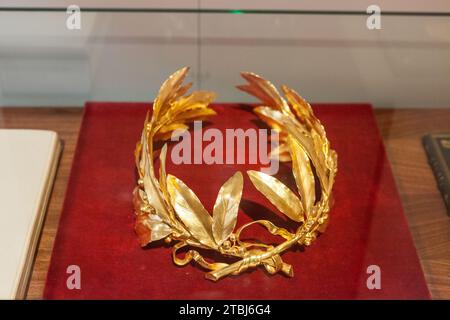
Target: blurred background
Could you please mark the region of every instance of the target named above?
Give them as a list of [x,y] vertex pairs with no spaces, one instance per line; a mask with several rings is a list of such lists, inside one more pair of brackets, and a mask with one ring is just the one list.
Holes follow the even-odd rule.
[[[221,102],[245,102],[254,100],[233,88],[241,81],[239,71],[254,71],[279,85],[283,83],[296,89],[308,100],[314,102],[370,102],[376,107],[403,108],[450,107],[450,2],[434,0],[426,1],[410,0],[332,1],[226,1],[222,0],[116,1],[83,0],[59,1],[13,1],[1,0],[0,5],[0,106],[82,106],[87,100],[108,101],[152,101],[162,81],[175,70],[186,65],[191,67],[190,77],[197,89],[215,90]],[[65,9],[73,3],[81,7],[81,29],[68,30],[66,23],[69,16]],[[367,26],[367,7],[376,3],[381,9],[381,29],[370,30]]]

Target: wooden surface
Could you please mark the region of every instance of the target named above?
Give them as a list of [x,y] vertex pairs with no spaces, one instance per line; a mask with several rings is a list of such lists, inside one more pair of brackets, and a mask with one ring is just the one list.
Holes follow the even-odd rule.
[[[429,166],[420,139],[423,134],[433,132],[450,132],[450,109],[405,109],[397,110],[384,109],[374,111],[382,134],[413,237],[432,296],[436,299],[450,299],[450,219],[447,215],[444,204]],[[82,114],[82,108],[0,108],[0,128],[27,128],[55,130],[64,142],[64,148],[51,198],[27,295],[28,299],[38,299],[42,297],[45,280],[62,207]]]

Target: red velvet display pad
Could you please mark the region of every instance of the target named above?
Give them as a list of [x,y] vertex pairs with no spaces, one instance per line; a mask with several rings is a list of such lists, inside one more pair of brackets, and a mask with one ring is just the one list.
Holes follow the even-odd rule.
[[[44,297],[50,299],[123,298],[142,299],[426,299],[430,297],[374,117],[370,106],[362,104],[342,105],[314,105],[314,110],[325,126],[330,140],[339,157],[338,173],[334,190],[335,201],[328,230],[304,250],[294,249],[283,254],[283,260],[294,267],[294,278],[288,278],[280,274],[270,276],[261,267],[239,276],[227,277],[216,283],[204,279],[204,270],[193,264],[178,268],[172,263],[171,249],[161,243],[142,249],[133,230],[134,218],[132,202],[132,191],[136,182],[133,151],[140,136],[146,112],[152,107],[148,104],[132,103],[87,103],[84,116],[48,275]],[[237,224],[268,217],[280,226],[290,227],[290,223],[254,188],[245,173],[249,169],[259,169],[259,165],[193,164],[174,165],[171,160],[169,147],[167,171],[183,180],[199,197],[210,213],[220,186],[238,169],[244,173],[244,192]],[[246,106],[235,104],[217,104],[213,106],[219,114],[204,125],[204,129],[214,127],[223,131],[227,128],[257,128],[262,125]],[[381,290],[368,290],[367,285],[367,267],[375,264],[381,269]],[[67,268],[71,265],[78,265],[81,270],[81,290],[68,290],[66,283],[68,277]],[[294,182],[289,165],[282,165],[277,177],[292,187]],[[267,230],[256,228],[251,235],[264,240],[267,236]]]

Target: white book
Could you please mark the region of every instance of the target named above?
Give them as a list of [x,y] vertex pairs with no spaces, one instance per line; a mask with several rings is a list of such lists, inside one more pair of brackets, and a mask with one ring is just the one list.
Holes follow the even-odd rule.
[[59,138],[55,132],[40,130],[0,129],[0,299],[21,299],[25,297],[29,279],[47,206],[53,183],[61,149]]

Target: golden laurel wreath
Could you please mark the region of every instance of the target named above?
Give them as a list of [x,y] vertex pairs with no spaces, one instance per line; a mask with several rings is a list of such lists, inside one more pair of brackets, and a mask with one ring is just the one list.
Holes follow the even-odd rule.
[[[219,191],[211,216],[191,189],[177,177],[166,173],[165,167],[167,148],[166,144],[160,149],[159,156],[160,165],[157,179],[155,171],[155,141],[169,139],[173,130],[188,130],[187,122],[204,119],[217,113],[207,106],[214,100],[214,92],[198,91],[185,95],[193,83],[182,85],[188,70],[186,66],[172,74],[162,85],[154,104],[151,118],[147,115],[140,140],[137,144],[135,152],[136,165],[139,176],[138,184],[133,193],[136,218],[135,227],[141,246],[162,239],[168,244],[174,243],[172,254],[174,263],[181,267],[193,261],[209,271],[205,278],[216,281],[229,274],[236,275],[248,269],[262,265],[270,275],[280,271],[289,277],[293,277],[293,267],[282,260],[281,254],[293,245],[308,246],[325,230],[332,201],[332,188],[337,170],[337,153],[331,149],[324,128],[314,114],[310,105],[292,89],[282,85],[284,99],[270,82],[252,73],[242,73],[242,77],[249,83],[237,87],[257,98],[264,104],[252,110],[268,125],[280,134],[280,145],[271,153],[276,153],[282,161],[292,161],[292,170],[298,191],[298,195],[276,178],[258,171],[246,171],[254,186],[281,212],[299,224],[295,234],[267,220],[258,220],[245,224],[234,231],[243,188],[243,178],[241,173],[237,172],[223,184]],[[239,238],[243,230],[254,224],[260,224],[272,234],[283,238],[284,242],[277,245],[270,245],[255,241],[246,243]],[[225,257],[239,258],[235,263],[208,262],[195,248],[213,250]],[[183,247],[189,247],[182,258],[178,252]]]

